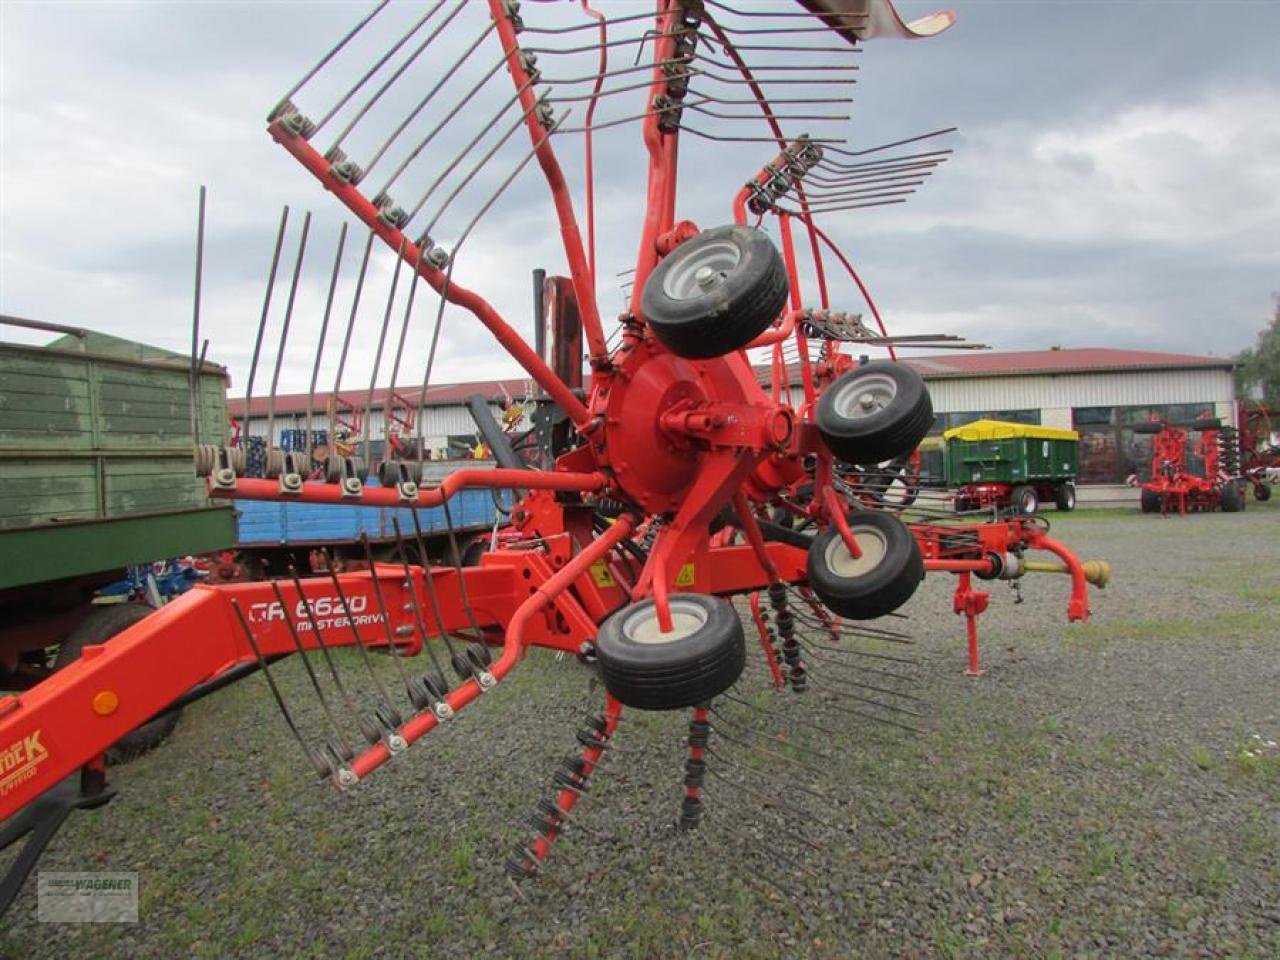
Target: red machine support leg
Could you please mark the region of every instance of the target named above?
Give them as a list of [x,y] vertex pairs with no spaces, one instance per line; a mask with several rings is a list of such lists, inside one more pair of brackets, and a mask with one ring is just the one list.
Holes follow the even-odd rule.
[[990,597],[989,592],[972,590],[971,572],[966,571],[958,574],[957,585],[953,600],[953,609],[955,613],[965,615],[968,644],[968,665],[965,671],[966,676],[975,677],[983,675],[985,671],[981,668],[977,626],[977,618],[987,608]]

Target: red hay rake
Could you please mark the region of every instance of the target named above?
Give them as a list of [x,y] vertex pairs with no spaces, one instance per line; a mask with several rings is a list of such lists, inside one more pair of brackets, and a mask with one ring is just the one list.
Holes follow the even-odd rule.
[[[102,751],[139,724],[260,668],[315,774],[347,789],[504,682],[534,645],[598,666],[607,693],[530,821],[535,835],[506,862],[516,878],[538,871],[616,733],[624,708],[691,711],[680,826],[698,825],[719,696],[732,700],[747,658],[742,621],[726,598],[747,597],[773,683],[800,691],[812,682],[847,713],[910,728],[913,699],[891,685],[900,676],[880,661],[862,660],[848,641],[903,642],[898,631],[849,623],[892,613],[911,596],[928,568],[960,574],[957,610],[980,613],[968,576],[1015,577],[1023,548],[1054,551],[1073,578],[1072,619],[1088,615],[1081,564],[1030,520],[936,524],[921,496],[909,525],[886,505],[874,471],[912,453],[934,419],[920,376],[893,361],[898,347],[967,347],[949,335],[890,336],[851,261],[814,221],[825,215],[903,202],[948,157],[935,132],[859,151],[845,147],[839,129],[859,43],[872,36],[930,36],[950,25],[949,13],[903,25],[888,2],[829,0],[737,8],[712,0],[658,0],[655,12],[608,16],[586,4],[436,3],[416,7],[377,5],[270,111],[268,133],[368,229],[338,363],[333,396],[342,388],[375,238],[396,254],[390,292],[376,339],[377,350],[363,407],[349,392],[330,411],[330,454],[318,473],[308,451],[267,450],[264,478],[245,477],[243,447],[201,447],[195,458],[212,496],[405,508],[411,527],[396,529],[397,557],[364,570],[302,578],[198,587],[28,692],[0,700],[0,816],[10,816],[5,841],[34,830],[25,869],[69,810],[107,799]],[[497,466],[428,479],[419,410],[431,379],[445,318],[468,312],[523,369],[565,422],[552,470],[531,470],[495,435]],[[572,330],[557,338],[552,363],[462,279],[477,228],[518,177],[535,161],[549,192],[569,277],[553,279],[557,331],[572,312],[592,376],[585,384]],[[608,332],[596,295],[596,168],[626,166],[625,158],[600,152],[599,133],[638,130],[644,153],[643,210],[628,306]],[[464,565],[454,537],[446,563],[431,566],[417,516],[470,487],[521,491],[507,530],[474,565]],[[680,152],[705,170],[736,169],[746,185],[698,204],[732,222],[706,229],[676,215]],[[398,683],[388,686],[370,666],[371,690],[342,681],[330,651],[339,645],[427,654],[426,671],[393,656]],[[271,674],[272,662],[297,653],[327,721],[322,736],[302,731]],[[435,311],[420,393],[399,385],[415,296]],[[393,442],[372,471],[370,408],[383,359],[389,355]],[[865,297],[876,326],[831,305],[833,266]],[[337,247],[311,380],[314,394],[343,261],[345,226]],[[580,142],[585,238],[558,146]],[[272,380],[275,394],[310,222],[304,223]],[[251,392],[288,216],[281,223],[248,386]],[[891,361],[858,362],[844,346],[887,348]],[[398,337],[390,337],[398,284],[407,300]],[[845,685],[815,666],[870,671]],[[752,172],[740,159],[758,149],[770,161]],[[0,890],[11,901],[25,870]],[[747,352],[767,362],[763,384]]]

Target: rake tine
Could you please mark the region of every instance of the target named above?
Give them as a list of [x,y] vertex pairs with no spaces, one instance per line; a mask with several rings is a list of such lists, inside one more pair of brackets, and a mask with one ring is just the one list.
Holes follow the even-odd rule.
[[334,716],[327,697],[324,693],[298,634],[295,623],[289,613],[285,599],[277,581],[272,579],[271,584],[277,602],[280,606],[291,637],[328,721],[335,734],[342,749],[343,760],[349,760],[356,755],[344,736]]
[[[781,894],[781,902],[794,910],[791,902],[795,896],[795,891],[788,889],[772,877],[768,868],[761,866],[754,872],[746,871],[741,876],[748,880],[757,879],[762,881],[770,888]],[[801,862],[768,846],[768,858],[761,858],[757,850],[757,846],[753,844],[750,848],[758,859],[763,859],[767,862],[779,859],[783,861],[789,866],[813,879],[818,879],[817,874]],[[701,830],[689,838],[710,847],[710,838]],[[718,803],[718,798],[707,792],[704,786],[702,796],[703,800],[712,800],[713,806]],[[797,911],[797,916],[806,916]]]
[[[382,706],[395,714],[395,723],[390,725],[397,728],[400,724],[399,713],[395,709],[385,687],[376,672],[366,646],[361,638],[345,592],[338,577],[327,549],[322,549],[331,582],[337,595],[354,642],[369,673]],[[384,607],[380,612],[385,619],[388,614]],[[376,571],[370,571],[371,575],[376,577]]]
[[[652,30],[646,30],[642,35],[610,40],[572,47],[564,47],[560,48],[531,46],[522,48],[528,53],[554,55],[567,55],[591,53],[597,52],[601,47],[610,48],[628,46],[634,44],[644,44],[656,32]],[[689,27],[680,27],[661,35],[671,37],[677,37],[695,32]],[[595,24],[587,24],[587,29]],[[651,18],[652,14],[646,15]]]
[[[394,356],[386,402],[384,406],[384,440],[383,461],[390,460],[391,449],[390,440],[391,413],[396,395],[395,389],[414,304],[416,292],[420,278],[418,272],[426,252],[421,250],[408,282],[409,289],[400,332]],[[421,449],[415,451],[415,459],[423,460]],[[416,423],[421,410],[413,410],[412,414]]]
[[333,775],[332,769],[308,743],[297,726],[274,679],[271,675],[268,664],[236,599],[232,598],[230,602],[243,632],[252,649],[279,709],[287,725],[314,769],[321,777]]
[[335,435],[331,438],[331,446],[336,448],[331,452],[336,453],[337,407],[340,397],[340,389],[362,294],[376,232],[370,230],[360,264],[339,359],[335,375],[333,392],[334,416],[330,428]]
[[[795,18],[806,19],[820,16],[810,11],[751,10],[735,8],[719,0],[703,0],[706,6],[723,10],[731,14],[745,18],[791,19]],[[820,19],[824,21],[837,21],[862,22],[866,20],[868,14],[851,12],[847,13],[840,12],[822,13]]]
[[274,249],[260,318],[256,334],[246,386],[245,403],[245,439],[248,439],[249,412],[254,381],[269,312],[270,304],[288,219],[289,209],[286,205],[282,212]]
[[881,710],[918,719],[924,719],[924,715],[911,709],[857,694],[845,692],[843,682],[835,683],[819,682],[810,674],[809,679],[813,680],[818,687],[839,698],[867,704]]
[[[850,638],[909,646],[915,645],[913,640],[891,636],[884,636],[875,632],[856,631],[840,628],[833,632],[828,624],[804,615],[793,613],[795,620],[804,626],[840,639]],[[811,641],[817,649],[849,655],[866,657],[907,664],[914,664],[915,660],[908,657],[901,657],[863,650],[832,646]]]
[[271,382],[268,398],[267,423],[267,443],[270,447],[274,442],[275,399],[278,389],[280,371],[282,366],[299,281],[303,265],[312,213],[308,211],[304,216],[296,259],[289,290]]
[[[718,736],[722,737],[730,743],[749,750],[753,749],[758,750],[767,756],[793,763],[809,773],[820,774],[825,773],[795,759],[760,746],[753,746],[745,741],[732,736],[723,730],[713,727]],[[801,791],[816,799],[826,802],[832,802],[832,798],[818,791],[801,784],[787,781],[787,786]],[[708,752],[713,756],[724,759],[717,751],[708,748]]]
[[[705,771],[720,781],[764,801],[766,807],[772,806],[781,811],[815,821],[829,829],[838,830],[836,825],[815,815],[810,811],[785,803],[769,792],[735,780],[716,771],[713,765],[708,764]],[[744,772],[760,773],[733,761],[708,747],[709,753],[719,761]],[[783,827],[778,827],[782,832],[796,839],[817,852],[823,849],[801,834]]]
[[442,607],[439,602],[430,568],[427,564],[427,554],[421,526],[416,505],[411,508],[415,536],[420,553],[424,560],[424,580],[433,615],[444,639],[452,662],[457,661],[458,655],[452,643],[449,629],[445,625],[442,612]]
[[[429,643],[430,636],[423,619],[413,583],[404,543],[398,518],[393,514],[392,521],[398,552],[402,565],[415,623],[436,673],[442,690],[448,690],[447,676],[439,662],[434,649]],[[429,577],[427,558],[422,557],[423,578]]]
[[[405,223],[411,221],[420,211],[433,194],[462,161],[501,120],[514,104],[518,103],[521,95],[533,84],[529,79],[513,93],[441,172],[409,211]],[[528,110],[521,111],[519,116],[472,170],[458,187],[451,193],[438,213],[420,235],[427,237],[442,213],[491,157],[519,128],[537,107],[536,103]]]
[[375,388],[388,330],[402,266],[404,261],[403,254],[407,238],[402,237],[396,259],[386,305],[377,343],[370,381],[365,403],[363,419],[363,457],[367,468],[371,463],[371,415]]
[[434,14],[441,4],[437,3],[436,7],[432,8],[421,18],[387,51],[365,73],[341,98],[333,107],[316,122],[311,135],[318,133],[346,104],[395,54]]
[[[823,726],[805,718],[800,717],[793,712],[785,714],[785,719],[832,737],[843,737],[846,733]],[[783,718],[782,714],[753,704],[727,691],[722,695],[746,708],[776,719]]]
[[[347,225],[344,221],[341,226],[318,338],[318,344],[308,391],[306,411],[306,443],[309,463],[314,443],[313,419],[314,409],[314,401],[324,347],[341,266],[347,232]],[[332,422],[329,427],[332,434],[333,426]]]
[[[403,74],[461,11],[464,5],[459,3],[439,26],[428,35],[391,74],[371,96],[336,137],[329,151],[330,154],[339,149],[342,141],[367,114],[387,90],[398,81]],[[434,16],[447,0],[437,0],[436,5],[430,9],[419,26]]]
[[[453,76],[462,65],[468,61],[482,43],[496,27],[491,21],[479,35],[454,61],[437,82],[423,97],[405,119],[401,122],[364,166],[363,176],[367,176],[392,144]],[[403,164],[396,175],[378,192],[386,193],[400,172],[405,168]],[[492,70],[485,79],[494,74]],[[418,154],[414,152],[410,159]],[[500,65],[505,60],[499,60]]]
[[[815,662],[824,664],[830,667],[838,667],[848,669],[855,669],[859,671],[906,683],[915,682],[915,678],[908,675],[862,665],[855,667],[816,654],[812,643],[805,635],[797,634],[797,639],[806,654],[813,657]],[[847,651],[851,654],[856,654],[856,651]]]
[[[710,711],[718,718],[749,735],[771,742],[779,742],[773,737],[763,731],[755,729],[730,717],[714,707],[709,707]],[[836,758],[808,746],[786,741],[785,745],[825,761],[832,763],[836,762]],[[804,765],[806,769],[816,773],[823,772],[815,768]],[[733,738],[723,731],[716,731],[732,740]],[[793,758],[783,757],[790,761],[800,763]]]
[[291,88],[277,102],[277,106],[272,112],[272,117],[277,114],[281,106],[287,103],[339,52],[378,14],[389,4],[391,0],[382,0],[345,35]]
[[[777,139],[771,135],[763,136],[749,136],[741,135],[733,136],[708,133],[682,123],[678,126],[681,131],[706,140],[729,143],[762,143],[777,144]],[[833,138],[811,137],[811,142],[825,145],[840,142]],[[773,208],[797,217],[802,215],[800,211],[785,210],[777,206]],[[867,204],[867,206],[884,205],[882,204]],[[750,119],[745,117],[740,119]]]
[[824,705],[828,708],[875,723],[897,728],[915,734],[924,734],[922,729],[882,716],[833,702],[828,698],[849,699],[821,685],[817,685],[825,691]]
[[478,223],[519,174],[536,155],[538,150],[560,127],[571,111],[565,110],[533,147],[525,154],[523,158],[492,193],[473,217],[456,242],[449,264],[443,289],[447,290],[452,274],[453,265],[464,243]]
[[844,148],[831,148],[834,152],[841,155],[854,157],[863,156],[885,150],[956,132],[957,127],[949,127],[921,134],[911,137],[859,150]]
[[382,613],[382,622],[389,655],[395,663],[409,701],[416,706],[416,698],[398,652],[390,623],[390,617],[377,573],[372,550],[367,533],[362,532],[360,539],[369,567],[376,601]]
[[390,175],[383,186],[376,195],[386,195],[390,188],[409,165],[454,118],[507,62],[504,56],[499,58],[482,78],[472,85],[466,93],[407,155]]
[[204,246],[206,193],[205,185],[201,185],[199,189],[192,325],[191,332],[190,409],[190,419],[193,442],[198,449],[200,445],[200,427],[198,411],[199,403],[199,385],[200,371],[203,365],[203,356],[198,355]]
[[[921,698],[896,690],[871,684],[842,679],[840,683],[873,691],[923,704],[929,702]],[[814,662],[823,665],[824,669],[835,670],[856,670],[860,672],[868,668],[855,667],[835,661],[825,657],[814,656]],[[899,675],[891,675],[905,682],[911,682],[911,678]],[[801,641],[801,645],[804,649],[806,645]],[[812,656],[813,651],[806,651]]]
[[447,498],[441,501],[454,570],[458,578],[460,595],[463,605],[475,634],[476,642],[483,642],[483,632],[476,618],[468,593],[454,526],[452,522],[451,514]]
[[[450,194],[445,199],[425,228],[422,235],[429,237],[440,219],[456,199],[490,160],[526,122],[529,116],[536,112],[542,101],[538,99],[528,110],[524,110],[502,135],[472,167]],[[491,122],[477,136],[467,149],[468,151],[490,130],[527,88],[533,84],[529,81],[518,88],[513,98]],[[425,204],[427,198],[443,178],[455,167],[452,163],[443,175],[433,184],[411,213],[410,218]],[[523,169],[523,163],[516,170]],[[457,159],[462,159],[463,153]]]
[[771,208],[776,212],[800,219],[808,217],[815,213],[832,213],[858,209],[865,209],[906,203],[905,197],[893,197],[893,198],[843,204],[819,209],[804,209],[789,207],[774,203]]
[[305,614],[339,694],[361,733],[371,743],[376,743],[380,738],[380,734],[375,727],[369,724],[363,712],[343,683],[316,619],[310,602],[303,590],[296,566],[291,562],[287,568]]
[[[751,72],[757,75],[763,71],[792,72],[803,71],[807,73],[820,72],[832,72],[851,73],[860,71],[860,65],[854,63],[844,64],[800,64],[786,63],[784,64],[759,64],[750,66]],[[718,60],[703,51],[699,56],[699,60],[719,68],[733,72],[739,72],[737,65]],[[762,82],[774,83],[779,81],[770,79]],[[770,138],[770,142],[777,142],[775,138]],[[855,82],[851,79],[842,82]]]

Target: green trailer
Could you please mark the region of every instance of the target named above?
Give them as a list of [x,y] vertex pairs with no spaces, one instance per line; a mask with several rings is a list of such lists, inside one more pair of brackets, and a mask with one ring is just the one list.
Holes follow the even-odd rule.
[[92,610],[87,604],[95,586],[120,577],[126,566],[232,547],[235,539],[234,512],[229,505],[211,503],[193,469],[194,442],[225,443],[228,430],[225,368],[202,361],[192,421],[192,362],[181,355],[88,330],[0,317],[1,324],[60,334],[42,347],[0,341],[0,580],[0,680],[35,665]]
[[1079,467],[1079,434],[1070,430],[990,420],[980,420],[945,432],[945,474],[948,486],[956,488],[955,501],[957,511],[991,507],[1012,508],[1024,513],[1036,513],[1041,502],[1052,501],[1060,510],[1073,510],[1076,503],[1075,484]]

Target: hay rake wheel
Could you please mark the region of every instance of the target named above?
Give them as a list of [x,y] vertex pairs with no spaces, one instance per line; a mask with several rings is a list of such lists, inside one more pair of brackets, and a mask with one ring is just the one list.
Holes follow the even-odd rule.
[[[317,480],[307,459],[273,448],[274,403],[310,221],[303,224],[271,379],[264,477],[249,477],[232,449],[202,449],[196,458],[213,496],[402,508],[412,515],[419,566],[397,528],[398,564],[369,562],[367,569],[308,579],[199,588],[28,694],[0,701],[0,740],[23,745],[16,775],[6,778],[0,815],[20,809],[141,721],[256,669],[268,677],[276,656],[318,654],[333,676],[323,736],[299,730],[274,682],[270,684],[291,733],[317,774],[347,789],[506,680],[532,644],[594,660],[600,636],[615,632],[644,653],[625,683],[608,681],[604,711],[577,732],[582,752],[556,773],[557,797],[539,804],[535,840],[510,858],[513,874],[536,873],[610,747],[626,707],[692,710],[680,825],[696,826],[706,773],[715,774],[716,698],[735,696],[742,639],[721,598],[749,595],[775,685],[781,677],[846,715],[909,727],[911,697],[882,684],[848,679],[859,652],[840,645],[846,634],[891,644],[907,638],[870,626],[847,632],[805,585],[814,544],[767,523],[766,510],[807,478],[817,492],[803,513],[849,560],[873,567],[901,554],[860,537],[835,486],[833,437],[843,458],[865,463],[910,454],[930,417],[910,375],[861,370],[842,346],[957,346],[948,335],[891,338],[852,263],[814,221],[826,214],[903,202],[949,153],[919,146],[945,130],[863,151],[848,150],[829,128],[846,120],[832,89],[850,81],[857,43],[876,35],[931,36],[950,23],[943,14],[905,26],[886,4],[821,0],[767,10],[708,1],[658,0],[653,13],[607,16],[584,3],[543,28],[513,0],[417,7],[353,85],[340,83],[320,113],[300,108],[307,91],[399,9],[381,2],[270,110],[268,134],[369,230],[338,361],[334,397],[339,398],[373,245],[378,241],[396,256],[366,396],[334,399],[330,460]],[[433,484],[414,460],[386,459],[371,485],[371,407],[384,355],[392,357],[388,406],[394,397],[416,290],[437,309],[417,406],[427,392],[446,310],[469,312],[565,415],[576,439],[551,470],[464,468]],[[550,196],[593,379],[581,393],[480,294],[463,283],[469,240],[509,187],[535,160]],[[607,337],[596,297],[593,141],[603,130],[637,128],[645,154],[644,201],[629,304],[612,338]],[[754,142],[780,150],[728,203],[733,223],[705,230],[675,214],[681,141],[737,154]],[[450,499],[462,489],[522,490],[510,517],[515,536],[464,567],[449,517]],[[836,259],[876,315],[878,333],[831,308],[823,250]],[[433,666],[416,676],[394,657],[403,695],[378,680],[366,648],[426,650]],[[556,143],[582,136],[587,210],[585,239]],[[428,566],[417,514],[439,509],[450,529],[452,563]],[[371,680],[362,691],[340,681],[328,653],[338,645],[357,647]],[[817,281],[818,305],[806,307],[794,232],[802,228]],[[277,239],[250,375],[252,388],[285,232],[287,209]],[[343,254],[338,244],[312,377],[314,392]],[[749,350],[767,350],[773,383],[766,390],[747,358]],[[388,134],[365,129],[389,102],[399,111]],[[435,43],[464,53],[444,65],[422,55]],[[398,339],[393,311],[400,282],[409,292]],[[822,395],[833,388],[853,398],[823,413]],[[431,83],[409,83],[415,64],[429,64]],[[582,72],[552,65],[578,57],[596,64]],[[707,677],[701,644],[724,660]],[[782,127],[797,122],[819,132],[788,138]],[[733,536],[714,538],[713,525],[727,515]],[[791,368],[798,370],[803,396],[791,398]],[[195,625],[201,639],[172,652]],[[780,250],[760,227],[768,220],[780,238]]]

